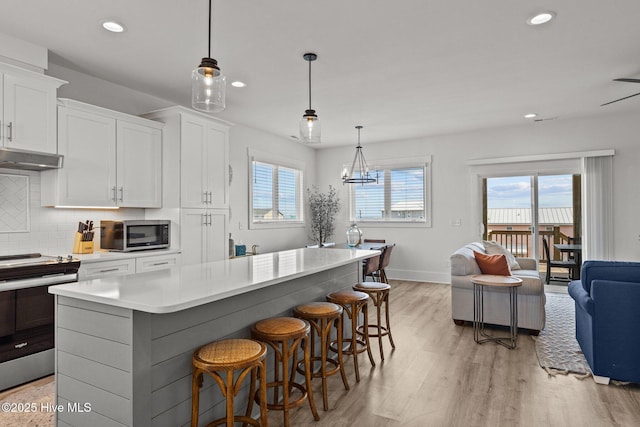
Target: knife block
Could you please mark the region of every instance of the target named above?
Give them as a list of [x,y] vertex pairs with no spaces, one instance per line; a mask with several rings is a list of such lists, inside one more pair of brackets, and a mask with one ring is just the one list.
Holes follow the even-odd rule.
[[89,254],[94,253],[94,241],[82,241],[82,233],[76,233],[74,238],[73,253],[78,254]]

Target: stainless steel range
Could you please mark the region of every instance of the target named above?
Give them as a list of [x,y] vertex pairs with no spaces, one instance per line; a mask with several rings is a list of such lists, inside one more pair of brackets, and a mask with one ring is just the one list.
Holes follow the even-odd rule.
[[54,296],[48,293],[48,286],[77,281],[80,261],[71,256],[63,257],[44,256],[37,253],[6,256],[0,256],[0,391],[53,373],[54,369]]

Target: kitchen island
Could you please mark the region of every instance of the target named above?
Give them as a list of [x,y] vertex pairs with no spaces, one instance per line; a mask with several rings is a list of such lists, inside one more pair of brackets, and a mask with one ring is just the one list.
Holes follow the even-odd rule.
[[[250,336],[250,325],[265,318],[290,314],[292,308],[301,303],[324,300],[327,293],[342,289],[348,289],[361,278],[361,260],[380,254],[376,251],[348,249],[297,249],[292,250],[125,276],[99,279],[51,287],[50,292],[56,295],[56,387],[57,405],[62,408],[57,414],[58,426],[181,426],[190,423],[191,401],[191,355],[197,347],[217,339]],[[213,381],[206,377],[201,394],[201,421],[208,422],[224,414],[224,401]]]

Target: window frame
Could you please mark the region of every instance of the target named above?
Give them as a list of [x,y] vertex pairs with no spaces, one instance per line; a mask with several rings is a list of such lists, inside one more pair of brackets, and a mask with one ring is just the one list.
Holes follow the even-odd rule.
[[[304,207],[304,184],[305,166],[304,162],[255,150],[248,149],[248,181],[249,185],[248,198],[248,225],[249,229],[268,229],[281,228],[302,227],[306,227]],[[269,220],[255,221],[253,213],[254,209],[253,205],[254,193],[254,162],[264,163],[276,168],[280,167],[294,170],[298,172],[298,185],[296,197],[297,203],[296,210],[298,214],[298,219],[292,220]],[[277,174],[275,174],[276,179],[273,182],[274,199],[275,205],[274,207],[277,211],[277,191],[278,185]]]
[[[395,220],[391,218],[370,220],[364,220],[356,218],[355,211],[355,204],[356,190],[353,188],[361,184],[349,184],[349,217],[351,222],[357,222],[359,226],[390,227],[431,227],[432,221],[432,212],[431,167],[432,159],[431,156],[412,158],[391,159],[368,161],[372,165],[376,165],[370,167],[370,171],[382,170],[385,175],[385,182],[384,195],[385,211],[391,211],[386,208],[391,206],[391,180],[386,178],[392,169],[413,168],[423,167],[423,195],[425,216],[424,220],[414,220],[410,221],[402,220]],[[350,168],[350,165],[344,165],[344,167]]]

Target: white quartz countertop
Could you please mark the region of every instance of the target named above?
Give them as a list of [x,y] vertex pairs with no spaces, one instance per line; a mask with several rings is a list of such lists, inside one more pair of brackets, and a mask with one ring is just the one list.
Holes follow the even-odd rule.
[[326,270],[348,264],[380,254],[380,251],[350,249],[304,248],[201,264],[175,267],[168,269],[115,277],[96,279],[50,287],[49,292],[57,295],[151,313],[171,313],[227,298]]

